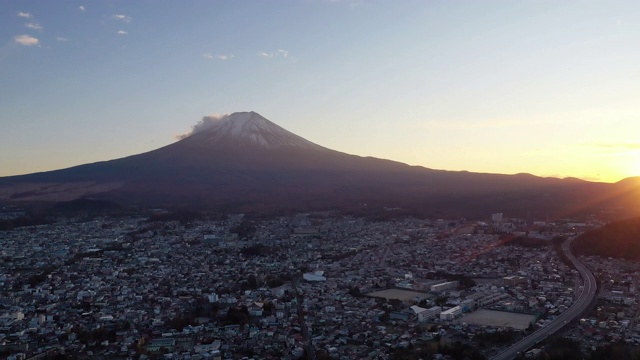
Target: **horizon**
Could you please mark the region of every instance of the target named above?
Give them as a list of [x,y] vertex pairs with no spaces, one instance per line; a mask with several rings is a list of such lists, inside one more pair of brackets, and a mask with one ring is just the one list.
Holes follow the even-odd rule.
[[[260,113],[253,111],[242,111],[228,114],[218,114],[206,116],[196,124],[192,126],[190,130],[182,134],[174,135],[175,141],[165,146],[167,146],[179,142],[199,133],[207,131],[214,126],[211,126],[219,121],[236,114],[252,113],[262,117]],[[566,179],[575,178],[570,176],[565,177],[547,176],[541,176],[525,172],[509,174],[497,173],[491,173],[479,171],[475,173],[481,173],[512,176],[517,175],[530,175],[545,178],[549,178]],[[418,166],[434,170],[460,172],[470,172],[467,170],[459,170],[437,169],[425,167],[421,165],[409,164],[403,163],[410,166]],[[62,170],[86,164],[77,164],[66,168],[54,169],[52,170]],[[576,178],[580,180],[592,182],[598,182],[600,181]],[[32,173],[9,175],[9,176],[16,176],[32,174]],[[106,160],[95,161],[97,162],[109,161],[118,159],[108,159]],[[617,180],[620,181],[636,176],[634,176]],[[280,126],[278,124],[271,122],[277,126]],[[392,159],[385,159],[388,160],[397,161]],[[50,170],[46,170],[41,172],[46,172]],[[156,148],[149,151],[157,150]],[[138,154],[130,154],[133,155],[140,155]],[[340,151],[335,149],[330,149],[333,150]],[[366,155],[362,157],[367,157]]]
[[434,169],[501,174],[529,173],[541,177],[572,177],[590,181],[613,182],[640,175],[639,115],[640,77],[636,64],[640,61],[640,51],[634,46],[640,34],[640,25],[635,20],[640,4],[631,1],[566,3],[542,2],[438,3],[434,2],[328,1],[266,3],[252,2],[169,3],[89,2],[44,3],[36,1],[3,3],[0,30],[5,42],[0,49],[0,96],[2,107],[0,142],[4,153],[12,155],[0,158],[0,177],[60,169],[147,152],[171,144],[207,114],[253,110],[287,130],[323,147],[360,156],[371,156]]

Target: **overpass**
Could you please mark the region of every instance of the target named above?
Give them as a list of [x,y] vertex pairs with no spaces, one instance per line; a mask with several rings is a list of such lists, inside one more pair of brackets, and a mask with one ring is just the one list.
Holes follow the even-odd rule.
[[572,254],[570,247],[571,242],[576,238],[573,237],[566,240],[562,245],[562,250],[575,267],[581,276],[584,284],[580,294],[569,308],[554,320],[508,348],[499,354],[493,357],[492,360],[512,360],[521,353],[526,351],[538,343],[557,332],[573,320],[585,312],[592,302],[595,297],[596,291],[596,280],[594,276],[587,267]]

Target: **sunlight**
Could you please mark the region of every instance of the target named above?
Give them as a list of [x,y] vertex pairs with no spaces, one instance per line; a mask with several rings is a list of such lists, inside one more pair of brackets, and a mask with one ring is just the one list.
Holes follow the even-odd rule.
[[630,176],[640,176],[640,151],[636,151],[635,154],[634,158],[630,164]]

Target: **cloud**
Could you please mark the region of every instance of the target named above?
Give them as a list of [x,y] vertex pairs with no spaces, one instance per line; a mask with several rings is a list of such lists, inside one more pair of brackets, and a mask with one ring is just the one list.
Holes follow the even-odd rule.
[[587,150],[579,150],[582,151],[587,151],[593,155],[591,156],[606,157],[624,157],[633,156],[635,159],[640,152],[640,143],[628,142],[630,143],[589,143],[575,144],[574,147],[577,146]]
[[62,42],[66,41],[70,41],[70,39],[68,38],[57,36],[59,37],[54,38],[58,41],[62,41]]
[[14,37],[14,41],[19,44],[25,46],[29,46],[38,45],[40,41],[36,38],[29,35],[19,35]]
[[593,146],[594,147],[610,149],[629,150],[640,150],[640,143],[597,143],[595,144],[589,144],[589,146]]
[[30,23],[26,23],[25,26],[30,29],[32,29],[38,31],[42,31],[43,29],[43,27],[37,23],[29,22]]
[[263,51],[258,52],[258,56],[260,57],[267,58],[281,57],[285,58],[289,56],[289,51],[282,49],[277,49],[279,50],[267,52]]
[[116,14],[112,16],[115,19],[121,21],[125,23],[130,23],[132,20],[133,19],[129,16],[121,14]]
[[82,5],[77,8],[82,12],[84,12],[86,10],[84,6],[83,7]]
[[30,13],[26,12],[19,12],[18,11],[17,16],[29,19],[30,18],[32,18],[32,15]]
[[127,35],[128,33],[127,31],[123,30],[118,30],[117,33],[119,35]]
[[219,122],[228,116],[228,114],[212,114],[203,117],[199,122],[192,126],[192,130],[187,133],[174,136],[177,140],[181,140],[200,132],[208,129],[212,127]]
[[208,60],[212,60],[216,59],[222,61],[233,59],[235,56],[232,54],[220,54],[214,55],[211,53],[205,53],[207,54],[203,54],[203,57]]

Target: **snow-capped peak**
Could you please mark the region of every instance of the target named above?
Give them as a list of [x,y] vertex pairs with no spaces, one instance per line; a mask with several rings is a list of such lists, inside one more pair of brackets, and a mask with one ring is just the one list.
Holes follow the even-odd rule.
[[301,148],[318,149],[324,149],[324,148],[286,130],[254,112],[237,112],[228,115],[205,117],[199,124],[199,128],[194,126],[194,133],[190,136],[193,141],[197,139],[205,144],[218,144],[230,146],[243,146],[252,145],[267,148],[290,147],[292,146]]

